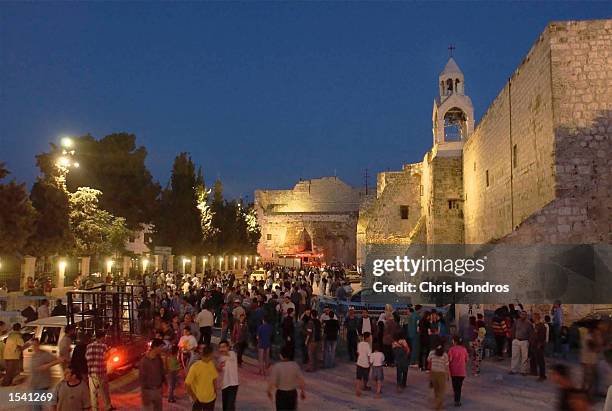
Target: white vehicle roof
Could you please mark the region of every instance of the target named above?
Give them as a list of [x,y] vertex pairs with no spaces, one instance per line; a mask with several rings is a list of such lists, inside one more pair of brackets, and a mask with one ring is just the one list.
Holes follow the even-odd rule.
[[[45,326],[67,326],[67,316],[52,316],[54,317],[49,317],[32,321],[25,324],[25,325],[30,326],[36,326],[40,325]],[[75,319],[81,320],[80,315],[75,315]],[[89,319],[94,317],[87,315],[83,319]],[[74,322],[79,322],[78,320]]]

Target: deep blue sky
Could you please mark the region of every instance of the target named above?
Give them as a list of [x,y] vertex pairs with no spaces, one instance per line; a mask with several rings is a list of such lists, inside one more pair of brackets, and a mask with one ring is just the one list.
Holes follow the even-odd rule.
[[431,144],[431,112],[438,76],[447,59],[447,44],[456,44],[455,57],[465,74],[467,92],[472,98],[478,120],[549,21],[611,17],[610,2],[466,3],[127,3],[2,3],[0,10],[0,161],[6,161],[15,178],[32,183],[37,173],[33,156],[64,134],[92,134],[97,137],[120,131],[132,132],[149,151],[148,164],[155,177],[165,186],[175,154],[187,150],[203,168],[208,183],[220,175],[229,196],[249,195],[257,188],[289,188],[299,179],[336,174],[350,184],[363,185],[363,170],[368,167],[370,175],[421,159]]

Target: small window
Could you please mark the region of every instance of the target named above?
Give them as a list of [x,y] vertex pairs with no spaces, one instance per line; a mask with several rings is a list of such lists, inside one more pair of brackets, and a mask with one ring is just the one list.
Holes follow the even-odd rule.
[[420,185],[420,196],[423,196],[424,188],[423,190],[423,185]]
[[476,171],[476,162],[474,162],[473,165],[473,171]]
[[407,220],[409,216],[409,206],[405,205],[401,205],[400,208],[400,216],[402,220]]
[[272,236],[271,234],[267,234],[266,238],[268,241],[272,240]]
[[448,208],[451,209],[459,209],[459,201],[455,199],[450,199],[452,200],[448,200]]
[[517,166],[517,145],[515,145],[517,144],[513,145],[512,154],[513,168],[516,168]]
[[486,187],[489,187],[490,183],[489,176],[489,170],[486,170],[485,174],[486,182]]

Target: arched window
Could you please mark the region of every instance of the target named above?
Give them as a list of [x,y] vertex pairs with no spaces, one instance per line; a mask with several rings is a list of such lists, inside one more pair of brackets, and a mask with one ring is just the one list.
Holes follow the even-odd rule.
[[446,94],[452,94],[453,90],[453,81],[452,79],[448,79],[446,82],[447,85]]
[[459,93],[460,91],[460,85],[461,81],[459,79],[455,79],[455,92]]
[[444,141],[459,141],[464,140],[467,136],[467,118],[464,112],[460,109],[456,107],[453,107],[446,112],[444,116]]

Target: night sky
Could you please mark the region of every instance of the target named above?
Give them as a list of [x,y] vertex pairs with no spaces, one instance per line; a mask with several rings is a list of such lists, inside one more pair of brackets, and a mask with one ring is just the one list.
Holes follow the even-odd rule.
[[97,137],[120,131],[136,133],[138,142],[149,150],[148,165],[156,179],[165,185],[176,153],[187,150],[202,168],[208,184],[220,177],[229,196],[252,196],[255,188],[290,188],[297,180],[335,174],[351,185],[364,185],[364,169],[369,169],[369,185],[375,184],[375,172],[400,168],[403,163],[420,161],[431,144],[431,104],[437,92],[437,77],[448,58],[448,43],[456,45],[455,58],[465,74],[467,94],[471,95],[478,121],[548,22],[556,20],[610,18],[612,7],[609,2],[465,3],[146,3],[0,3],[0,162],[5,161],[17,180],[32,183],[38,173],[33,156],[64,135],[92,134]]

